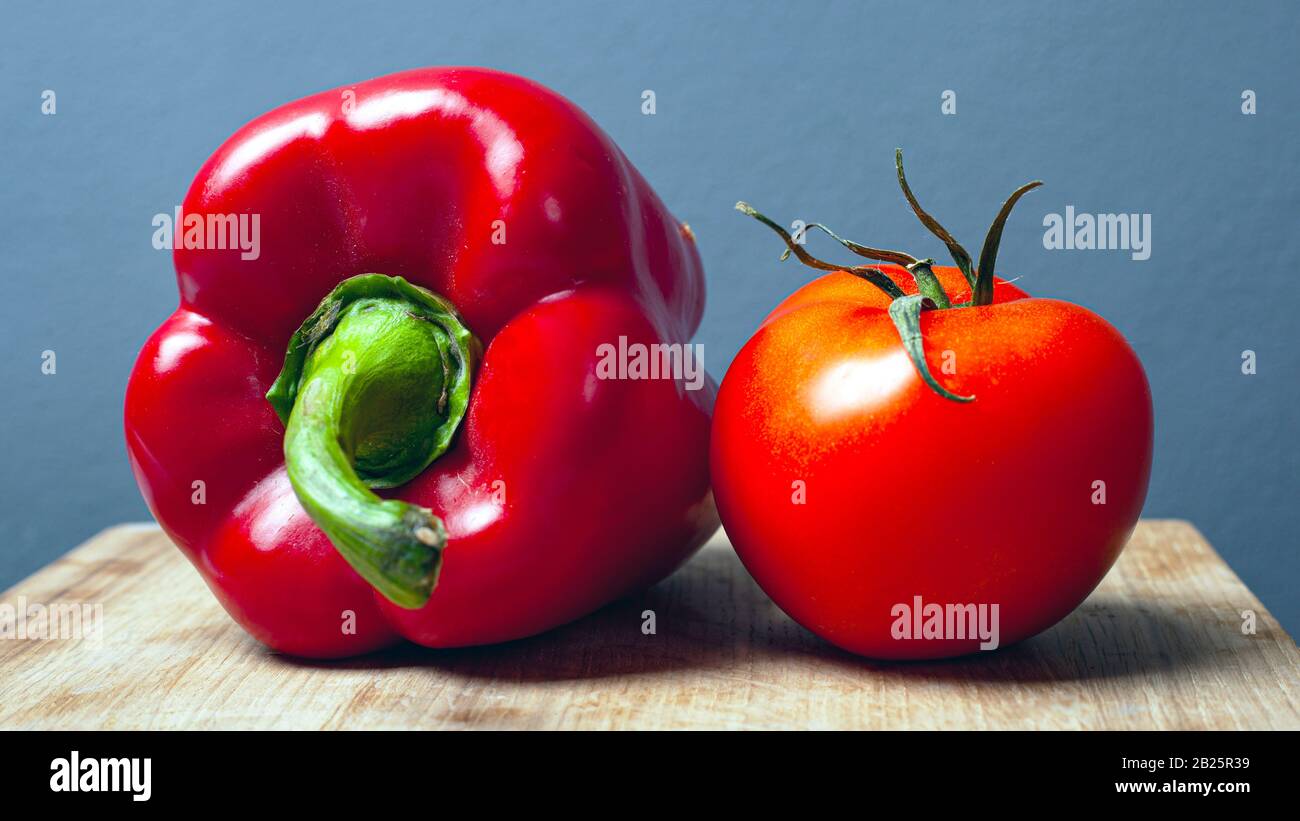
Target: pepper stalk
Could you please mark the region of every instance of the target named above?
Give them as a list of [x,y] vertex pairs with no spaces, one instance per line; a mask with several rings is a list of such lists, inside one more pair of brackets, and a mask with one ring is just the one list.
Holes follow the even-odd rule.
[[397,487],[418,475],[447,450],[467,411],[474,368],[481,357],[481,346],[446,299],[397,277],[363,273],[341,282],[320,304],[291,338],[281,373],[265,396],[285,426],[284,450],[287,475],[302,506],[347,562],[384,597],[405,608],[423,607],[434,589],[447,539],[445,526],[429,509],[394,499],[381,499],[372,490]]

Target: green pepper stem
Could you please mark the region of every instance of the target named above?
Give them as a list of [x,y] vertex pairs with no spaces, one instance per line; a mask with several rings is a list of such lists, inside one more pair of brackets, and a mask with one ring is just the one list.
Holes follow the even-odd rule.
[[415,477],[447,450],[467,410],[472,372],[481,348],[446,300],[400,279],[370,273],[343,281],[322,303],[291,338],[284,369],[266,396],[286,426],[284,444],[287,475],[303,508],[349,564],[380,593],[401,607],[416,608],[426,603],[435,586],[447,537],[443,524],[428,508],[377,496],[371,489],[396,487]]

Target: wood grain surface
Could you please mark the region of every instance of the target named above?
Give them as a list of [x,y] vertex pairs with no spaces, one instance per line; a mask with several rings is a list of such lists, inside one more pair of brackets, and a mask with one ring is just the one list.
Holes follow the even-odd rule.
[[[230,621],[180,552],[153,526],[126,525],[110,529],[0,596],[0,604],[77,602],[103,605],[102,635],[97,639],[0,640],[0,728],[664,728],[1106,728],[1111,729],[1300,728],[1300,655],[1293,641],[1191,525],[1180,521],[1143,521],[1117,565],[1088,601],[1060,625],[1025,643],[971,658],[937,663],[882,664],[860,660],[827,645],[789,620],[755,587],[720,532],[685,568],[653,589],[547,635],[493,647],[438,652],[412,646],[346,662],[307,662],[271,654]],[[641,613],[655,610],[657,634],[643,635]],[[1255,611],[1255,634],[1242,633],[1242,611]]]

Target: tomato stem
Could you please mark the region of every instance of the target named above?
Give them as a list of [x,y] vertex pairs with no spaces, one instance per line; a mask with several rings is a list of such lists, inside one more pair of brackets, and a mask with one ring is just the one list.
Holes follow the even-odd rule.
[[805,265],[821,270],[835,272],[844,271],[859,277],[875,286],[894,299],[905,295],[902,289],[880,269],[873,266],[846,267],[825,262],[811,255],[799,245],[785,229],[746,203],[742,201],[736,203],[736,209],[764,224],[778,234],[786,243],[788,250],[782,254],[781,260],[787,259],[791,251]]
[[1042,185],[1042,181],[1032,181],[1016,189],[1003,204],[990,227],[981,250],[977,280],[973,288],[972,301],[974,305],[988,305],[993,303],[993,292],[995,265],[1001,238],[1006,221],[1018,200],[1027,192]]
[[902,148],[897,148],[895,157],[897,175],[900,186],[910,207],[923,224],[946,245],[955,263],[972,289],[976,287],[976,277],[972,268],[972,261],[969,254],[938,221],[922,208],[908,185],[904,172]]
[[934,302],[936,308],[943,309],[951,307],[949,298],[931,267],[933,260],[919,260],[907,253],[869,247],[840,237],[828,227],[820,223],[811,223],[806,228],[820,230],[852,252],[860,256],[879,261],[893,263],[904,267],[913,277],[920,292]]
[[970,255],[938,221],[922,208],[907,182],[904,170],[902,150],[896,148],[895,161],[898,181],[911,210],[930,231],[944,243],[971,289],[971,299],[954,305],[932,269],[933,260],[916,258],[904,252],[875,248],[844,239],[821,223],[809,223],[806,228],[820,230],[857,256],[904,267],[914,279],[919,294],[908,295],[881,269],[871,266],[846,267],[830,264],[814,257],[800,246],[785,229],[744,202],[737,202],[736,209],[763,223],[782,237],[788,249],[780,256],[783,261],[792,253],[806,265],[824,271],[844,271],[870,282],[892,298],[888,311],[908,355],[925,383],[940,396],[953,401],[970,402],[975,397],[957,395],[942,387],[929,370],[925,359],[919,318],[923,311],[991,305],[993,301],[995,263],[1004,226],[1017,201],[1028,191],[1043,184],[1035,180],[1016,189],[1005,202],[990,227],[981,250],[978,271],[973,267]]
[[960,402],[969,402],[975,400],[974,396],[964,396],[952,393],[938,383],[929,368],[924,354],[923,339],[920,326],[920,317],[922,310],[931,307],[924,296],[917,294],[902,297],[893,301],[889,306],[888,313],[898,332],[904,348],[923,381],[933,390],[945,399]]
[[860,256],[877,261],[891,263],[906,267],[917,263],[918,259],[904,252],[873,248],[842,238],[822,223],[810,223],[806,228],[820,230],[852,252]]
[[932,270],[933,259],[918,261],[906,267],[914,279],[920,294],[932,302],[937,309],[947,309],[951,307],[951,303],[939,280]]

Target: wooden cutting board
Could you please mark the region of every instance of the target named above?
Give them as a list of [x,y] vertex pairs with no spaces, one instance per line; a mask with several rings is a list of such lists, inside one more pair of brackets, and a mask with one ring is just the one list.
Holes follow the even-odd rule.
[[[1074,729],[1300,728],[1300,655],[1293,641],[1194,528],[1183,521],[1144,521],[1111,574],[1083,606],[1057,627],[1025,643],[972,658],[938,663],[883,664],[861,660],[830,647],[786,618],[751,581],[721,532],[684,568],[661,585],[547,635],[493,647],[438,652],[411,646],[346,662],[318,663],[277,656],[249,638],[226,616],[189,564],[155,526],[125,525],[109,529],[2,595],[0,603],[102,603],[101,638],[0,640],[0,728],[988,728]],[[643,635],[641,613],[655,610],[657,633]],[[1255,613],[1255,634],[1243,633],[1243,610]]]

